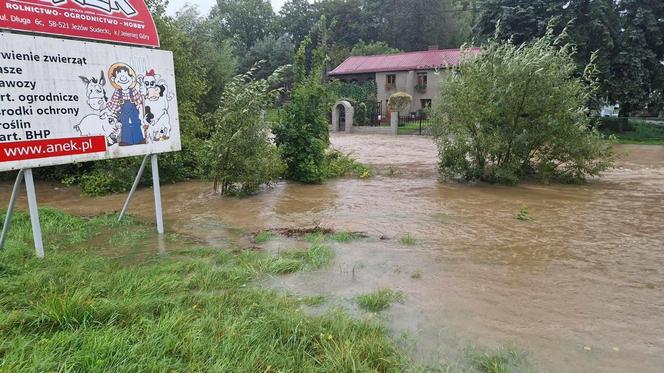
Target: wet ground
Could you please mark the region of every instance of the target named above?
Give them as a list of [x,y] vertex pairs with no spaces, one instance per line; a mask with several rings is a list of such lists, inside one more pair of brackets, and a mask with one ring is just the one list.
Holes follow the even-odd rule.
[[[524,184],[516,187],[438,183],[435,176],[436,150],[429,138],[347,135],[336,135],[331,139],[337,148],[354,153],[360,161],[377,167],[380,175],[364,180],[345,178],[314,187],[282,182],[270,191],[245,199],[225,199],[211,194],[211,183],[194,182],[162,186],[167,228],[202,240],[211,245],[222,246],[241,242],[244,233],[269,228],[320,225],[337,229],[367,232],[372,238],[334,246],[337,256],[333,265],[327,270],[274,279],[272,285],[305,295],[324,295],[346,305],[356,295],[382,287],[403,290],[406,302],[394,306],[383,315],[397,335],[406,331],[414,342],[413,354],[419,362],[433,363],[455,358],[469,344],[491,347],[510,344],[526,351],[536,370],[563,372],[661,372],[664,361],[664,146],[619,146],[618,151],[624,155],[617,168],[584,186]],[[120,210],[124,195],[91,199],[79,196],[77,189],[44,184],[38,186],[40,203],[77,214],[88,215]],[[143,219],[153,219],[152,190],[141,190],[134,199],[131,213]],[[515,219],[522,207],[528,207],[530,222]],[[409,234],[417,240],[414,245],[403,245],[398,239]],[[10,184],[0,184],[0,195],[8,200]],[[380,235],[392,238],[386,241],[379,240]]]

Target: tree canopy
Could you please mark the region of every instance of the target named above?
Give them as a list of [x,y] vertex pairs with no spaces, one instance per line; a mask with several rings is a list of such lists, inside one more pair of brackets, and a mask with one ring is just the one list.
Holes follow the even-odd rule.
[[657,0],[574,0],[569,1],[541,0],[518,2],[499,0],[481,0],[477,5],[477,20],[474,30],[480,40],[485,40],[495,35],[502,40],[508,39],[517,44],[530,41],[543,36],[549,25],[559,32],[566,28],[569,42],[576,46],[575,58],[580,71],[589,60],[591,54],[597,52],[597,63],[601,79],[601,95],[608,102],[620,102],[623,114],[638,110],[648,110],[654,113],[662,109],[662,93],[664,86],[664,2]]

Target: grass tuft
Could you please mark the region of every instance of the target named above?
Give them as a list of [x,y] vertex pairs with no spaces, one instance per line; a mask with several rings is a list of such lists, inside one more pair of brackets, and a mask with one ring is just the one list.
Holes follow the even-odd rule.
[[276,235],[272,232],[268,231],[259,231],[254,237],[254,242],[260,244],[260,243],[264,243],[270,241],[274,239]]
[[346,243],[359,240],[367,237],[364,234],[355,232],[342,231],[327,234],[319,232],[306,234],[304,237],[305,240],[311,242],[315,242],[332,241],[342,243]]
[[405,298],[403,293],[400,291],[394,291],[390,289],[380,289],[371,293],[360,295],[355,298],[360,308],[367,311],[374,312],[379,312],[388,309],[392,303],[396,302],[403,303]]
[[399,241],[402,245],[411,246],[416,245],[417,243],[417,239],[409,233],[400,238]]

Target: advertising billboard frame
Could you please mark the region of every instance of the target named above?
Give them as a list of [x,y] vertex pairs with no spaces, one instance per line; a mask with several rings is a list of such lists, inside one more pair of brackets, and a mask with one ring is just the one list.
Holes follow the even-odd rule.
[[[45,254],[42,236],[37,199],[32,168],[19,168],[13,188],[0,237],[0,250],[3,249],[9,233],[12,217],[20,187],[25,182],[35,250],[38,258],[44,258]],[[165,232],[162,208],[158,162],[158,154],[151,153],[144,156],[143,160],[119,217],[118,220],[122,220],[128,210],[131,199],[145,170],[149,158],[151,162],[151,172],[152,176],[157,230],[159,242],[163,243],[163,236]],[[100,45],[105,44],[131,44],[153,49],[160,47],[158,34],[152,16],[147,12],[148,17],[156,38],[156,44],[149,45],[137,43],[136,44],[116,41],[118,40],[99,39],[83,37],[88,42],[92,40],[98,41]],[[29,30],[15,30],[3,23],[6,19],[2,19],[3,15],[8,17],[8,11],[0,13],[0,35],[5,34],[33,35]],[[59,40],[75,40],[82,36],[70,35],[62,35],[50,33],[46,35],[66,36],[66,38],[59,38]],[[179,118],[177,118],[178,127],[178,141],[177,148],[170,151],[179,151],[181,146],[179,138]],[[7,0],[0,0],[0,4],[6,4]],[[177,117],[177,100],[174,106]],[[60,4],[68,0],[59,0]],[[171,87],[175,92],[175,83]],[[35,32],[43,35],[43,32]],[[84,4],[87,0],[82,0]]]

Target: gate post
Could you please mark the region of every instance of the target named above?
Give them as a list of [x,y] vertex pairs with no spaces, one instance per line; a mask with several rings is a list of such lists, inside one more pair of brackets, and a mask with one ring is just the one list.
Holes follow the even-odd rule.
[[390,125],[391,123],[391,132],[393,135],[397,135],[399,133],[398,132],[399,112],[391,112]]

